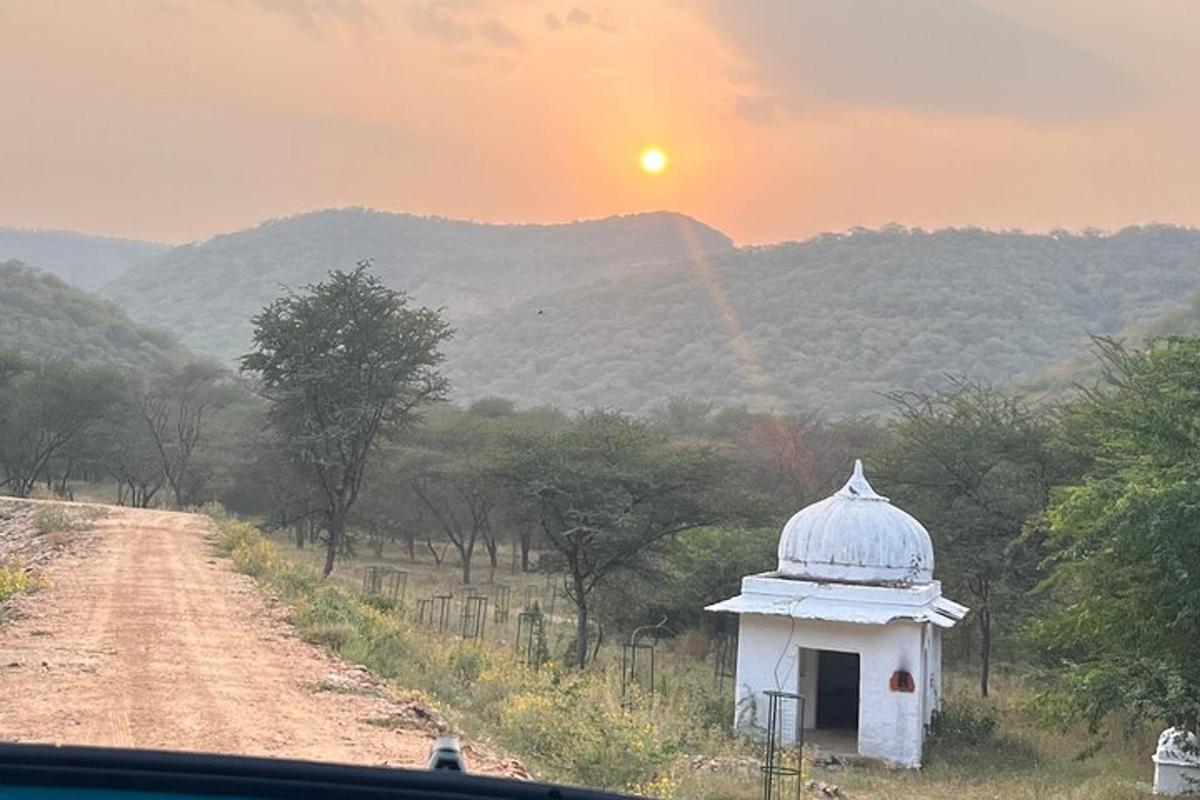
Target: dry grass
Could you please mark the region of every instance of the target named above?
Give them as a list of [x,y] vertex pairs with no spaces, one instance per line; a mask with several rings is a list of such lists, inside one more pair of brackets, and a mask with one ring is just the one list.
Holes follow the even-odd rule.
[[[846,797],[879,800],[946,800],[963,798],[1095,800],[1128,800],[1147,797],[1152,769],[1149,759],[1157,732],[1146,727],[1129,736],[1115,729],[1094,735],[1080,728],[1065,732],[1042,723],[1033,690],[1018,670],[997,669],[988,701],[980,701],[974,671],[949,668],[945,679],[948,702],[984,704],[994,709],[1000,720],[997,740],[974,751],[956,753],[953,759],[932,754],[925,769],[909,772],[857,766],[837,769],[811,768],[810,777],[839,786]],[[752,747],[715,736],[698,737],[710,743],[712,759],[698,769],[692,762],[698,751],[682,754],[656,780],[634,787],[646,794],[704,800],[757,800],[760,794]],[[388,547],[380,560],[366,554],[338,563],[333,582],[357,592],[366,566],[376,564],[408,570],[407,607],[411,609],[418,598],[449,591],[461,596],[461,575],[452,553],[440,566],[424,551],[413,562],[398,548]],[[695,660],[706,649],[691,635],[669,645],[664,656],[667,684],[700,696],[713,694],[702,676],[710,669]],[[546,576],[511,574],[507,552],[502,552],[495,583],[510,586],[514,619],[527,585],[539,594],[546,588]],[[276,535],[274,539],[288,560],[319,568],[323,554],[319,547],[296,550],[290,536]],[[558,615],[551,629],[552,649],[564,646],[572,633],[568,618]],[[492,594],[485,554],[480,553],[475,586],[485,594]],[[488,641],[503,648],[512,628],[498,628],[489,617]],[[655,722],[660,731],[700,721],[685,714]],[[619,658],[619,652],[611,649],[601,655],[601,666]],[[454,633],[439,635],[417,628],[440,643],[452,641]]]

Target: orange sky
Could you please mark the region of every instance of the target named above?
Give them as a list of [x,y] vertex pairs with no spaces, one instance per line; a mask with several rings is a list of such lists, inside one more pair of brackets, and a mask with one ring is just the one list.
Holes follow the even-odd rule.
[[[1200,6],[1190,0],[631,0],[193,0],[0,0],[0,225],[53,227],[173,241],[191,240],[311,208],[350,205],[491,221],[553,221],[663,208],[693,214],[746,244],[895,221],[925,227],[974,224],[997,228],[1112,227],[1150,221],[1200,223]],[[671,157],[666,173],[652,178],[638,171],[638,153],[647,145],[661,146]]]

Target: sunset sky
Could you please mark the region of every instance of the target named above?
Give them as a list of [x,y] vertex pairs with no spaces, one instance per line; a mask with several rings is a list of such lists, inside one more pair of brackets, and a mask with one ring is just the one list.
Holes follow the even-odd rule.
[[[800,238],[822,231],[895,222],[926,227],[980,225],[996,228],[1112,227],[1155,221],[1200,225],[1200,3],[1184,0],[577,0],[0,0],[0,225],[51,227],[169,241],[188,241],[313,208],[351,205],[489,221],[559,221],[657,209],[691,213],[746,244]],[[641,170],[639,156],[652,145],[666,153],[666,168],[656,176]]]

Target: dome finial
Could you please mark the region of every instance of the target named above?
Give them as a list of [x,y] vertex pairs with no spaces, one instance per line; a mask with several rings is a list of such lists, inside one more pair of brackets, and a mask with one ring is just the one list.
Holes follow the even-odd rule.
[[888,498],[880,495],[875,492],[865,477],[861,459],[856,458],[852,475],[845,485],[837,492],[837,496],[850,499],[875,500],[887,502]]

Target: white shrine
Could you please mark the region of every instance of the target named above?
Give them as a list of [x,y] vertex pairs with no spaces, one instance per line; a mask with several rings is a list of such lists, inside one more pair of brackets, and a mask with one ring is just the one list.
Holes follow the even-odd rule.
[[920,766],[926,726],[941,702],[941,631],[959,622],[969,609],[942,596],[940,583],[933,579],[934,559],[930,535],[918,521],[872,490],[858,461],[847,484],[832,496],[798,511],[785,525],[779,542],[777,571],[743,577],[741,594],[706,609],[739,614],[735,730],[751,734],[765,725],[767,690],[789,691],[805,697],[803,729],[838,733],[856,744],[857,755],[904,767]]

